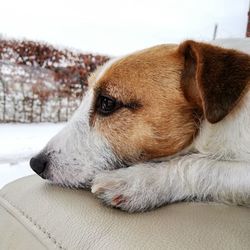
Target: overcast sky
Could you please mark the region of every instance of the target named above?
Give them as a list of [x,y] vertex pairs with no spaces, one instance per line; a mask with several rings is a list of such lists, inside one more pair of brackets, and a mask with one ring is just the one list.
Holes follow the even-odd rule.
[[218,23],[218,38],[244,37],[246,32],[247,16],[249,5],[249,0],[155,0],[148,1],[144,0],[59,0],[1,0],[0,27],[0,33],[8,37],[19,38],[24,38],[45,41],[53,44],[76,48],[85,51],[102,53],[112,55],[121,55],[139,49],[161,43],[178,42],[190,38],[202,40],[208,40],[212,39],[215,22]]

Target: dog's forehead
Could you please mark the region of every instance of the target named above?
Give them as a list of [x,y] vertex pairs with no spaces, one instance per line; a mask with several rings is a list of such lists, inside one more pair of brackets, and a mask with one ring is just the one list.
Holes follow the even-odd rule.
[[[158,73],[163,71],[167,74],[168,70],[175,66],[174,62],[176,57],[176,45],[160,45],[151,48],[136,52],[132,54],[123,57],[112,59],[103,66],[97,70],[91,79],[91,86],[96,90],[101,90],[106,93],[114,96],[119,95],[123,95],[122,91],[128,95],[133,95],[143,90],[146,86],[153,82],[152,79],[155,81],[159,80],[163,75]],[[147,86],[148,89],[152,86]]]

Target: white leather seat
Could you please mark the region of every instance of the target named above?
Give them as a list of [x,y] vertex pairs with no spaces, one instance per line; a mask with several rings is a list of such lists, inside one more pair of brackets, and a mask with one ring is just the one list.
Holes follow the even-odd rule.
[[18,180],[5,186],[0,192],[0,249],[23,250],[36,249],[112,249],[190,249],[242,249],[250,250],[250,209],[243,207],[236,207],[216,204],[194,203],[182,203],[166,206],[151,212],[140,214],[130,214],[114,209],[105,207],[89,192],[81,190],[71,190],[49,184],[37,176],[30,176]]

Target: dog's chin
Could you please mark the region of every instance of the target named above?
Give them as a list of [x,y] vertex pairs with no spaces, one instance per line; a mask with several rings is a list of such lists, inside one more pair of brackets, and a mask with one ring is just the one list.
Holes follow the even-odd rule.
[[64,183],[54,182],[48,179],[47,180],[50,185],[58,186],[63,188],[76,189],[81,189],[89,191],[91,190],[91,185],[86,183],[70,184],[72,183]]
[[70,181],[66,179],[60,178],[60,180],[57,180],[59,179],[53,177],[53,175],[46,174],[42,174],[40,177],[47,181],[49,184],[59,186],[65,188],[77,189],[81,189],[90,190],[91,188],[91,186],[92,180],[87,180],[83,182],[75,180],[70,180]]

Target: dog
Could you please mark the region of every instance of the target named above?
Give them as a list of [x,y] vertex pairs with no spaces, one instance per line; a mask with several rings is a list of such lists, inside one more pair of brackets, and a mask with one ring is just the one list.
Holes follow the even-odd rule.
[[43,178],[67,187],[88,188],[107,205],[130,212],[144,212],[174,202],[195,200],[202,201],[206,200],[248,206],[250,201],[250,55],[233,50],[189,40],[177,45],[160,45],[116,59],[112,59],[94,73],[89,80],[89,88],[80,106],[62,131],[49,141],[44,149],[30,160],[31,168]]

